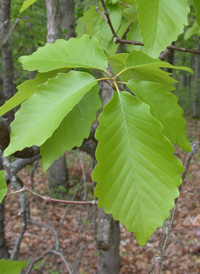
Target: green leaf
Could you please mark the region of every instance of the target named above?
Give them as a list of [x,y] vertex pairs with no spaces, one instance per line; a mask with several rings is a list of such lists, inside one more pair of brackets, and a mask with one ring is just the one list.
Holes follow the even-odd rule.
[[95,18],[100,18],[99,12],[98,14],[96,11],[96,6],[92,6],[90,9],[83,13],[85,14],[77,20],[76,32],[78,37],[82,36],[83,34],[87,34],[88,36],[92,36],[94,32],[94,29],[98,26],[94,25]]
[[[93,30],[93,35],[98,38],[98,40],[102,49],[105,50],[108,55],[111,55],[115,53],[119,45],[113,43],[114,38],[109,26],[105,19],[101,17],[97,17],[99,18],[95,19],[94,24],[96,26]],[[125,25],[125,30],[124,29],[124,21],[122,24],[122,31],[121,29],[119,34],[118,31],[120,27],[121,21],[121,11],[118,5],[109,5],[111,6],[107,6],[109,13],[110,19],[112,23],[113,27],[115,31],[119,36],[119,37],[123,37],[122,36],[128,26],[126,21]]]
[[0,274],[20,274],[21,272],[21,271],[26,264],[26,262],[15,261],[11,260],[1,259],[0,262]]
[[167,90],[173,90],[175,89],[173,85],[176,81],[171,77],[170,76],[171,74],[164,71],[159,68],[168,68],[184,70],[193,73],[193,71],[189,68],[181,66],[181,67],[174,66],[166,62],[164,62],[158,59],[155,59],[147,55],[141,51],[132,50],[132,51],[127,57],[125,63],[125,68],[124,73],[120,77],[124,80],[122,81],[127,81],[131,79],[144,80],[144,81],[157,82],[164,85],[165,86]]
[[[135,21],[137,20],[137,14],[136,5],[132,5],[134,6],[131,6],[123,10],[123,17],[125,17],[125,19]],[[133,40],[136,41],[138,40]]]
[[118,53],[120,54],[116,54],[110,57],[108,57],[108,61],[112,68],[112,72],[115,74],[117,74],[121,71],[125,69],[125,62],[128,55],[128,53]]
[[174,94],[167,92],[164,86],[158,83],[144,82],[133,80],[129,80],[127,85],[134,93],[139,99],[150,106],[151,113],[157,120],[161,122],[164,127],[163,133],[170,139],[172,143],[177,144],[178,146],[186,151],[190,151],[191,148],[186,136],[186,132],[185,128],[186,126],[186,122],[183,116],[183,112],[182,108],[178,104],[178,98]]
[[[111,55],[115,53],[119,45],[120,44],[117,44],[113,43],[113,35],[111,31],[109,26],[105,20],[100,14],[96,12],[96,6],[92,6],[88,11],[86,11],[82,17],[78,19],[78,22],[76,30],[78,36],[80,36],[84,33],[85,33],[90,36],[95,36],[98,40],[101,47],[108,55]],[[110,18],[114,29],[119,37],[121,38],[130,24],[131,23],[120,19],[122,18],[121,14],[121,10],[118,5],[107,5],[107,10],[108,8]],[[101,12],[104,12],[100,4],[100,8]]]
[[[127,39],[131,41],[135,41],[142,42],[142,39],[140,35],[139,30],[138,22],[134,23],[130,28],[129,32],[127,34]],[[143,50],[144,47],[137,45],[127,45],[129,51],[134,50],[132,49],[144,51]]]
[[158,57],[161,52],[167,48],[172,42],[177,40],[179,34],[183,33],[184,26],[188,24],[187,19],[190,10],[188,4],[188,0],[178,0],[174,1],[164,0],[137,0],[138,19],[140,31],[145,47],[147,53],[153,57]]
[[87,93],[71,111],[67,115],[63,120],[57,130],[53,134],[41,147],[41,151],[43,166],[43,171],[47,170],[49,166],[67,150],[71,150],[75,146],[79,147],[84,139],[89,137],[91,125],[96,118],[96,112],[101,106],[101,101],[98,94],[98,85],[96,85],[92,90]]
[[187,29],[184,35],[184,39],[186,40],[192,38],[190,37],[194,35],[195,34],[196,34],[200,35],[200,29],[197,23],[195,22],[191,27]]
[[19,60],[22,64],[24,69],[31,71],[47,72],[53,70],[64,68],[88,68],[104,70],[107,68],[107,60],[96,39],[91,40],[87,35],[84,35],[80,38],[72,38],[67,41],[60,39],[53,43],[48,43],[43,47],[40,48],[30,56],[24,56],[19,58]]
[[193,3],[195,7],[196,11],[196,20],[200,28],[200,1],[198,0],[193,0]]
[[135,79],[144,81],[157,82],[165,86],[166,90],[173,90],[175,89],[173,85],[176,81],[176,80],[169,76],[172,75],[160,69],[161,67],[165,68],[169,68],[185,70],[193,74],[193,71],[189,68],[181,66],[181,67],[174,66],[166,62],[162,62],[161,60],[152,58],[141,51],[132,50],[130,54],[125,53],[121,54],[117,54],[112,56],[108,58],[109,63],[112,67],[113,73],[117,74],[119,73],[119,79],[126,82],[131,79]]
[[106,3],[109,4],[113,4],[113,5],[117,3],[119,0],[106,0]]
[[19,105],[26,100],[33,94],[35,93],[37,87],[41,84],[45,82],[50,78],[52,78],[56,76],[58,72],[61,72],[61,70],[55,70],[57,71],[53,71],[46,73],[38,73],[34,79],[28,80],[17,86],[18,91],[12,98],[7,101],[6,101],[4,105],[0,107],[0,116],[4,115],[6,113],[12,109]]
[[19,13],[21,14],[21,13],[33,4],[38,0],[27,0],[25,1],[24,1],[22,5]]
[[4,171],[2,170],[0,170],[0,203],[2,203],[2,201],[7,192],[7,184],[5,180],[4,173]]
[[164,221],[169,215],[169,211],[174,205],[174,200],[179,194],[178,187],[182,182],[180,174],[184,170],[180,161],[173,155],[174,149],[169,140],[162,134],[163,126],[151,115],[149,106],[144,103],[127,92],[117,93],[115,92],[113,98],[105,107],[103,112],[99,117],[100,125],[96,133],[98,144],[96,155],[98,163],[93,173],[93,180],[98,183],[94,193],[98,198],[98,207],[104,207],[106,213],[111,213],[115,220],[119,220],[130,231],[134,232],[137,239],[140,245],[144,245],[151,235],[157,228],[162,226]]
[[70,71],[68,74],[60,73],[54,78],[50,79],[45,83],[39,86],[36,91],[27,101],[23,103],[20,109],[16,114],[14,122],[11,125],[11,142],[4,152],[4,155],[7,156],[26,147],[29,147],[33,145],[42,145],[53,133],[58,127],[61,122],[64,118],[91,88],[96,85],[97,81],[92,75],[84,72]]

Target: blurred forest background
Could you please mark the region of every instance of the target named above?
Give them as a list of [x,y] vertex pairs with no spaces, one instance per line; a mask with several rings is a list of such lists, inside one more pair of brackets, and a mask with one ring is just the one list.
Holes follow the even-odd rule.
[[[159,240],[160,228],[150,239],[145,247],[139,247],[133,234],[129,232],[109,215],[95,205],[76,205],[41,201],[36,195],[22,193],[18,195],[7,195],[0,207],[0,258],[9,258],[27,261],[27,266],[22,273],[97,273],[101,274],[136,273],[146,273],[150,266]],[[19,15],[23,0],[1,0],[0,79],[0,106],[17,92],[17,87],[25,80],[34,78],[34,72],[29,73],[24,71],[18,60],[19,56],[28,55],[47,42],[52,42],[60,38],[68,39],[77,35],[77,22],[91,6],[97,3],[93,0],[39,0]],[[44,175],[42,171],[40,156],[37,151],[25,151],[23,155],[17,155],[10,157],[9,161],[16,178],[16,185],[18,189],[23,185],[43,196],[50,196],[57,199],[81,201],[95,200],[93,193],[95,185],[91,178],[92,170],[96,163],[94,153],[96,144],[92,138],[79,149],[68,152],[55,162]],[[193,158],[179,202],[164,262],[163,273],[167,274],[172,273],[182,274],[191,273],[196,274],[200,273],[200,155],[196,154]],[[175,94],[177,95],[187,121],[187,131],[190,142],[200,135],[200,56],[183,52],[170,51],[166,60],[174,65],[191,67],[194,72],[193,76],[184,71],[169,71],[177,81]],[[200,50],[200,30],[194,22],[195,12],[191,6],[191,12],[189,18],[189,25],[175,43],[176,46]],[[13,120],[14,110],[4,116],[8,124]],[[177,149],[176,154],[182,161],[185,155],[182,151]],[[0,136],[4,134],[4,122],[0,119]],[[107,97],[111,96],[110,87],[103,84],[101,88],[107,89]],[[121,52],[127,52],[128,48],[124,45],[119,47]],[[5,148],[8,144],[1,143],[1,150]],[[102,98],[105,105],[107,98]],[[2,164],[0,160],[0,169],[2,169]]]

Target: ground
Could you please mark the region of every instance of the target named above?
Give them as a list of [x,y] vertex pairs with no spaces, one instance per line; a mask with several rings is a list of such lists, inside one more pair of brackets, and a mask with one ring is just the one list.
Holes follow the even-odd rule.
[[[31,218],[36,222],[46,224],[47,222],[41,209],[41,205],[46,213],[51,224],[55,230],[59,231],[59,237],[62,251],[69,265],[74,265],[74,274],[77,267],[81,274],[92,274],[97,273],[97,259],[98,255],[95,242],[96,232],[96,228],[94,224],[96,209],[98,216],[98,211],[95,206],[73,206],[68,206],[61,204],[49,203],[42,201],[39,206],[31,194],[28,194],[30,205]],[[200,149],[192,160],[187,177],[182,189],[178,204],[172,229],[168,243],[163,266],[163,274],[196,274],[200,273],[200,153]],[[158,243],[160,228],[155,232],[145,247],[138,246],[133,233],[127,232],[126,227],[121,226],[121,241],[120,245],[121,265],[120,272],[126,274],[140,274],[147,273],[152,261]],[[75,196],[76,200],[80,200],[87,193],[89,201],[93,199],[93,184],[91,178],[91,163],[88,157],[82,153],[78,156],[77,152],[72,152],[67,155],[67,163],[71,180],[71,189],[69,195]],[[19,254],[19,260],[30,260],[35,258],[40,255],[52,246],[55,238],[52,232],[47,228],[29,224],[23,240]],[[11,252],[20,230],[19,199],[16,195],[6,196],[6,202],[5,227],[7,241]],[[60,257],[55,257],[51,255],[44,258],[40,263],[36,264],[35,269],[30,273],[67,273]],[[41,163],[39,161],[34,177],[34,183],[35,191],[43,195],[48,195],[48,189],[47,174],[42,173]],[[192,140],[196,135],[200,133],[200,121],[189,119],[188,128],[187,128],[189,140]],[[27,187],[31,188],[30,177],[31,168],[26,168],[20,172],[20,176],[24,181]],[[176,154],[182,161],[184,157],[184,153],[176,149]],[[61,272],[57,271],[56,265],[61,268]]]

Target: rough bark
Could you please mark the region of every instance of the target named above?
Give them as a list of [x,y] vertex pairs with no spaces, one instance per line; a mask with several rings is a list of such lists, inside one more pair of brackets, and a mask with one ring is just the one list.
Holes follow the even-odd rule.
[[[4,225],[4,199],[2,203],[0,203],[0,259],[4,258],[6,259],[10,258],[9,257],[8,249],[5,236]],[[0,170],[4,169],[3,168],[1,156],[0,158]]]
[[120,260],[119,251],[120,237],[120,233],[119,222],[114,220],[112,216],[113,215],[106,214],[103,209],[100,209],[100,212],[98,226],[98,239],[97,246],[99,251],[98,262],[98,274],[111,274],[115,273],[116,274],[120,273]]
[[[1,51],[2,57],[2,89],[0,92],[0,106],[14,94],[13,77],[14,73],[12,57],[12,50],[10,49],[9,36],[8,38],[9,33],[10,23],[10,14],[11,0],[1,0],[1,41],[2,49],[1,47],[2,53]],[[0,204],[0,258],[9,258],[8,248],[6,242],[4,227],[4,202]],[[2,142],[0,146],[0,149],[4,149],[7,145],[7,137],[9,140],[9,129],[8,131],[4,120],[2,118],[0,122],[1,130],[0,137]],[[14,116],[14,111],[10,111],[6,116],[8,124],[13,120]],[[0,158],[0,169],[4,169],[3,168],[2,162]]]
[[46,0],[47,19],[47,42],[52,43],[56,41],[54,40],[61,38],[62,36],[62,25],[61,20],[62,16],[61,13],[59,0]]
[[[200,101],[199,103],[200,97],[200,55],[197,54],[195,58],[195,90],[193,106],[193,117],[196,118],[200,118]],[[197,40],[196,47],[199,51],[200,49],[200,37],[197,37]]]
[[[1,32],[2,54],[2,90],[0,93],[0,105],[1,105],[7,100],[12,97],[15,91],[13,82],[14,72],[12,57],[12,51],[10,47],[9,39],[8,35],[10,26],[10,12],[11,0],[1,0]],[[10,111],[6,116],[9,122],[13,121],[14,115],[14,111]]]
[[67,40],[72,37],[75,37],[75,33],[74,22],[75,21],[74,14],[74,0],[62,0],[62,27],[66,29],[67,30],[67,34],[65,36],[66,40]]
[[[68,187],[69,189],[68,174],[66,164],[66,160],[65,156],[62,156],[52,164],[48,171],[49,189],[51,194],[54,196],[67,193]],[[62,36],[62,15],[61,13],[59,0],[46,0],[47,20],[47,42],[52,43],[56,41],[54,40],[61,38]]]

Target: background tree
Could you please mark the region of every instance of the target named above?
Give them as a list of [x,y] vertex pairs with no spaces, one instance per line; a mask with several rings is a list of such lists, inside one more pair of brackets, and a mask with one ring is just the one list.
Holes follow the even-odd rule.
[[[10,48],[10,42],[9,44],[10,39],[9,35],[10,27],[10,13],[11,1],[2,0],[1,3],[1,45],[2,67],[2,89],[0,89],[0,106],[7,100],[13,96],[15,90],[13,83],[13,79],[14,73],[12,57],[12,52]],[[4,230],[4,200],[0,205],[0,258],[9,258],[8,248],[6,242]],[[14,111],[9,111],[7,118],[7,122],[9,123],[13,120],[14,116]],[[0,123],[1,127],[0,128],[1,131],[5,132],[5,122],[1,117]],[[3,167],[1,156],[0,159],[0,171]],[[4,145],[6,144],[1,144],[0,149],[5,148]]]
[[[56,196],[63,192],[63,193],[67,193],[68,189],[69,189],[68,174],[66,166],[66,159],[65,155],[63,155],[52,164],[48,171],[49,185],[50,192],[51,194]],[[47,20],[47,42],[52,43],[56,41],[57,39],[62,38],[62,17],[60,3],[58,0],[46,0]],[[67,6],[63,7],[66,8]]]

